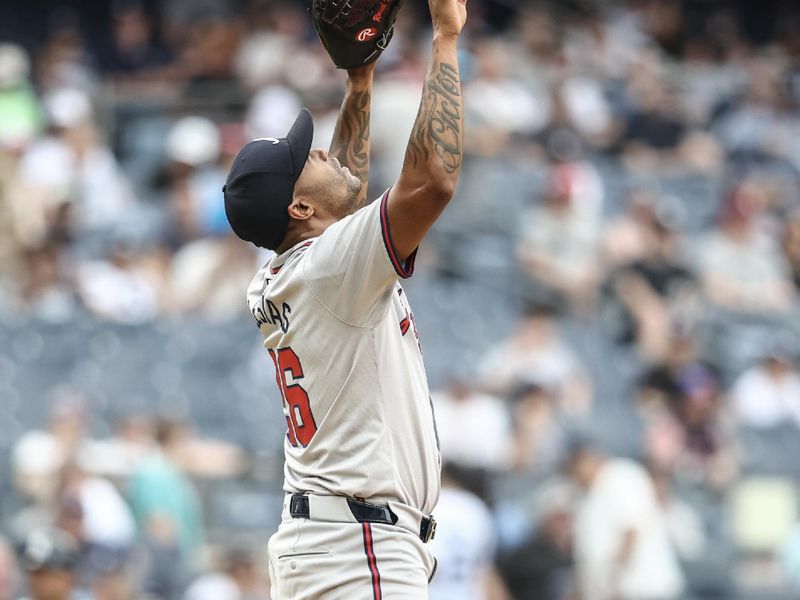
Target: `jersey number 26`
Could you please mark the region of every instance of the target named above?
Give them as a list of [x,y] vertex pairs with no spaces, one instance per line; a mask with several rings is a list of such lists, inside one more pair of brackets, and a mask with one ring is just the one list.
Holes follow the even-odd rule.
[[[276,370],[276,382],[282,394],[288,430],[287,434],[290,444],[295,447],[299,445],[306,447],[311,440],[317,429],[311,410],[309,397],[305,389],[297,382],[304,377],[303,369],[299,358],[290,346],[278,350],[276,354],[272,349],[268,350],[270,356],[275,364]],[[287,372],[291,376],[293,383],[287,385]]]

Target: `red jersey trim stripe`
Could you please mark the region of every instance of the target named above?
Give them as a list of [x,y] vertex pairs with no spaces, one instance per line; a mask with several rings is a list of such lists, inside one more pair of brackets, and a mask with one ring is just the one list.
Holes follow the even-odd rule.
[[370,523],[362,523],[362,527],[365,551],[368,561],[368,565],[370,570],[373,595],[373,600],[382,600],[382,593],[380,579],[380,575],[374,550],[374,541]]
[[415,250],[404,263],[399,258],[392,239],[390,225],[388,217],[388,199],[390,190],[387,190],[381,200],[380,213],[382,236],[387,253],[397,274],[404,279],[410,278],[413,274],[417,250]]

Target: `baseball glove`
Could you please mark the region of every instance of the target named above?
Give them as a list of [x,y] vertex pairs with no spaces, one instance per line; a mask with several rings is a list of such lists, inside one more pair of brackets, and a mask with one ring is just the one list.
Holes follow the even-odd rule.
[[317,33],[336,66],[341,69],[355,68],[367,65],[375,61],[387,47],[392,37],[396,18],[404,0],[312,0],[311,14]]

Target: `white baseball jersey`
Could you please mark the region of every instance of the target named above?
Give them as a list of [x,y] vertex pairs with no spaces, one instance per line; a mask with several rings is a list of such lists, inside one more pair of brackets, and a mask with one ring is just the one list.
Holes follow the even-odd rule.
[[248,304],[265,338],[265,347],[275,364],[288,428],[285,444],[285,491],[338,495],[399,502],[429,514],[437,502],[440,483],[440,459],[431,400],[414,318],[398,279],[411,277],[415,255],[402,263],[393,246],[386,208],[388,192],[382,198],[329,227],[322,235],[298,244],[270,260],[256,275],[248,290]]

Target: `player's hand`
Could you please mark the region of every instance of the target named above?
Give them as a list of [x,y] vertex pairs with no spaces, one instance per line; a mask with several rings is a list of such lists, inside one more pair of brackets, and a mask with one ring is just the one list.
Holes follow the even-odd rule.
[[455,37],[459,36],[467,18],[466,0],[429,0],[429,6],[434,28],[434,34],[449,37]]

